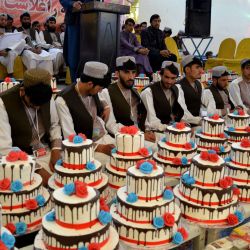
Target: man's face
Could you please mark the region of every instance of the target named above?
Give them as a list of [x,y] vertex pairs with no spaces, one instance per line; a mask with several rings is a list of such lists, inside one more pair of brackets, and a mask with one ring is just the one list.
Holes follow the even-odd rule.
[[172,73],[167,69],[164,69],[163,74],[162,76],[161,74],[161,81],[164,88],[168,89],[170,88],[176,83],[177,75],[176,75]]
[[5,28],[7,24],[7,17],[5,16],[0,16],[0,26],[1,28]]
[[136,70],[119,70],[118,76],[119,76],[120,83],[126,88],[130,89],[132,88],[134,84],[134,80],[136,76]]
[[27,16],[24,16],[21,21],[23,28],[27,29],[31,27],[31,18]]
[[95,95],[103,90],[103,87],[99,85],[95,85],[91,82],[89,82],[88,85],[88,95],[91,96]]
[[39,32],[41,27],[40,23],[37,23],[34,27],[34,29],[38,31]]
[[141,30],[143,30],[147,28],[147,24],[142,24],[141,26]]
[[60,27],[61,32],[65,32],[65,24],[62,24]]
[[8,19],[7,22],[7,27],[12,27],[13,23],[13,19]]
[[197,64],[194,64],[190,67],[186,67],[186,75],[194,79],[200,79],[201,77],[202,72],[203,70],[201,66]]
[[250,64],[246,65],[242,70],[242,73],[243,77],[247,79],[248,80],[250,80]]
[[134,26],[135,25],[131,22],[128,22],[125,26],[125,31],[130,32],[130,33],[133,32]]
[[151,23],[151,26],[156,29],[159,29],[160,28],[161,20],[160,18],[155,18],[157,19],[153,19]]
[[48,31],[53,32],[57,31],[56,30],[56,22],[51,20],[49,21],[48,22]]
[[221,90],[223,90],[227,88],[228,84],[228,76],[223,76],[221,77],[217,79],[216,78],[217,84],[217,88]]

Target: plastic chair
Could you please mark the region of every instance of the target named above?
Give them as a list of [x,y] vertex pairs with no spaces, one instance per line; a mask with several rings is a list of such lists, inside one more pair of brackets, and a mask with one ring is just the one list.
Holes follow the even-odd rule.
[[165,43],[167,48],[171,53],[175,54],[177,58],[177,62],[180,63],[181,61],[181,57],[179,53],[179,51],[177,45],[175,41],[172,37],[166,37],[165,39]]
[[137,40],[141,45],[141,35],[137,34],[136,35]]
[[217,58],[210,58],[206,61],[205,68],[207,70],[217,66],[223,65],[226,58],[227,59],[233,59],[234,57],[236,46],[236,41],[232,38],[227,38],[223,40],[220,45],[218,54]]
[[66,67],[66,76],[65,83],[67,84],[71,84],[72,83],[70,73],[69,67]]
[[246,58],[250,58],[250,38],[246,38],[241,40],[237,47],[236,53],[234,59],[227,59],[224,61],[224,65],[230,70],[238,74],[241,74],[241,68],[240,63],[242,59]]

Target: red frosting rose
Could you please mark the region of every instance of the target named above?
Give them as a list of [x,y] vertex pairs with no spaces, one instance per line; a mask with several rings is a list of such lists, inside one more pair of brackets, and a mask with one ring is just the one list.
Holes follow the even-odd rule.
[[139,150],[139,154],[145,157],[148,157],[149,156],[149,152],[147,148],[142,148]]
[[227,218],[228,224],[230,225],[234,225],[238,224],[239,220],[238,222],[238,217],[236,215],[232,214],[230,214]]
[[218,120],[220,117],[218,114],[214,114],[211,118],[214,120]]
[[217,162],[219,160],[219,156],[216,154],[209,154],[209,160],[212,162]]
[[80,136],[83,140],[87,140],[87,138],[85,134],[81,133],[79,133],[78,136]]
[[138,134],[139,129],[135,126],[125,126],[120,129],[120,133],[124,134],[135,135],[137,132]]
[[250,147],[250,140],[246,138],[245,138],[241,140],[241,145],[242,147],[246,148]]
[[88,247],[88,250],[100,250],[101,249],[100,244],[96,243],[90,243]]
[[13,234],[14,234],[16,230],[16,226],[12,223],[7,223],[9,224],[5,225],[5,229],[6,228]]
[[19,158],[18,152],[16,151],[13,151],[9,152],[9,153],[6,158],[6,160],[10,162],[14,162],[18,160]]
[[177,230],[177,231],[181,233],[183,237],[183,238],[185,241],[188,237],[188,233],[186,229],[182,227]]
[[68,136],[68,140],[69,142],[73,142],[73,140],[75,136],[75,134],[72,134]]
[[150,159],[146,161],[153,165],[153,168],[154,170],[157,169],[157,166],[155,161]]
[[38,204],[36,200],[34,199],[30,199],[29,201],[28,199],[25,203],[25,207],[29,210],[33,210],[37,208],[38,206]]
[[9,179],[7,178],[6,178],[0,181],[0,190],[9,190],[11,183]]
[[145,162],[145,160],[139,160],[138,162],[137,160],[136,167],[138,169],[139,169],[141,164]]
[[100,199],[100,210],[105,210],[103,211],[109,212],[110,210],[107,204],[106,203],[105,199],[102,197]]
[[8,250],[8,249],[5,245],[1,239],[0,242],[0,249],[3,250]]
[[166,185],[165,190],[171,190],[172,192],[173,188],[171,186],[167,186]]
[[225,179],[221,179],[219,182],[219,186],[222,188],[227,188],[228,186],[228,181],[224,178]]
[[192,147],[191,143],[186,143],[184,146],[184,148],[188,150],[192,149]]
[[184,122],[179,122],[177,123],[176,124],[176,128],[180,130],[184,129],[186,126]]
[[174,216],[170,213],[165,213],[163,216],[164,222],[166,226],[173,227],[174,223],[175,225],[175,220]]
[[242,109],[238,109],[238,114],[243,116],[244,114],[245,116],[245,111]]
[[208,160],[209,155],[207,151],[204,151],[200,153],[200,158],[203,160]]
[[174,165],[181,165],[182,163],[181,159],[179,158],[174,158],[172,162],[173,162]]
[[225,138],[225,134],[223,133],[222,133],[218,136],[221,138]]
[[214,147],[211,149],[217,152],[220,152],[220,148],[218,147]]
[[241,192],[239,188],[233,188],[233,194],[239,196]]
[[249,134],[250,130],[250,126],[248,126],[245,128],[246,132],[248,132]]
[[18,151],[19,160],[26,161],[28,160],[28,155],[26,153],[22,151]]
[[8,83],[12,82],[11,81],[11,78],[10,77],[6,77],[4,81]]
[[86,183],[79,181],[75,181],[75,192],[78,197],[82,198],[86,198],[88,194],[87,185]]
[[233,179],[230,177],[228,176],[224,178],[227,180],[228,184],[228,186],[232,186],[233,184]]

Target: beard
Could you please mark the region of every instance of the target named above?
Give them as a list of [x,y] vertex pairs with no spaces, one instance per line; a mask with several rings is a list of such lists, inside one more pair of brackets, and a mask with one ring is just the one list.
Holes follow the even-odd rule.
[[[124,88],[128,89],[132,89],[134,85],[134,81],[135,80],[131,80],[133,79],[126,81],[120,77],[120,82],[123,86]],[[133,84],[130,85],[129,82],[133,82]]]
[[48,26],[47,28],[49,32],[55,33],[54,32],[56,31],[56,27],[52,27]]
[[22,27],[25,29],[29,29],[31,27],[31,23],[22,23]]

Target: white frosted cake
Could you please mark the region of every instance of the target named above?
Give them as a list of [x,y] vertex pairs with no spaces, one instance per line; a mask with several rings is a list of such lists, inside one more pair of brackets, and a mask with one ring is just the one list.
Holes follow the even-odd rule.
[[150,84],[150,80],[149,77],[141,76],[137,76],[139,77],[135,77],[134,82],[134,87],[137,88],[141,89],[144,88]]
[[8,155],[1,158],[0,161],[0,200],[2,207],[2,224],[9,229],[11,229],[12,234],[24,234],[41,226],[41,222],[43,215],[51,209],[51,204],[49,192],[42,186],[42,177],[34,172],[35,166],[35,160],[24,152],[17,149],[15,151],[11,151]]
[[16,79],[8,77],[6,77],[3,82],[0,83],[0,92],[3,92],[17,85],[18,84],[20,84],[20,82],[16,81]]
[[82,249],[88,249],[111,250],[118,249],[119,238],[117,233],[110,224],[112,218],[109,212],[109,208],[108,207],[100,196],[99,191],[89,186],[84,182],[76,181],[76,182],[65,185],[64,188],[57,189],[53,194],[53,198],[55,205],[55,209],[43,216],[42,229],[42,241],[35,239],[35,249],[65,249],[69,250]]
[[200,152],[210,150],[215,150],[221,157],[225,158],[229,156],[229,153],[231,148],[229,144],[228,143],[228,135],[224,132],[225,126],[225,122],[218,114],[214,114],[209,116],[202,119],[202,128],[196,132],[195,136],[196,144],[197,142],[198,152]]
[[54,92],[58,91],[57,86],[57,82],[55,77],[52,77],[51,82],[51,87],[53,92]]
[[[187,234],[184,229],[179,230],[178,225],[180,218],[180,208],[175,204],[172,189],[165,189],[164,180],[164,170],[155,164],[157,163],[151,160],[146,160],[137,163],[137,165],[129,168],[127,174],[126,186],[120,188],[117,193],[117,202],[111,206],[111,213],[113,218],[113,222],[118,232],[121,241],[126,244],[135,246],[139,245],[153,248],[154,247],[162,246],[175,241],[175,234],[181,234],[182,240],[187,238]],[[183,235],[177,231],[184,231]],[[179,244],[180,242],[175,242]]]
[[157,164],[164,168],[165,172],[166,179],[167,181],[167,177],[180,177],[182,173],[188,170],[190,166],[191,160],[196,153],[197,148],[195,143],[191,139],[191,128],[181,121],[180,123],[175,123],[172,125],[167,127],[166,132],[166,137],[162,139],[162,140],[158,142],[158,152],[154,153],[153,158],[156,160]]
[[64,155],[63,160],[58,161],[55,166],[55,172],[53,176],[49,179],[49,185],[50,189],[54,190],[77,180],[79,181],[83,181],[92,187],[98,189],[102,196],[107,196],[108,177],[102,173],[102,167],[100,162],[94,159],[94,155],[93,144],[92,140],[87,139],[85,135],[81,134],[77,135],[72,135],[68,138],[62,142],[63,146],[63,151]]
[[232,144],[232,147],[230,157],[228,161],[229,176],[231,176],[233,180],[239,191],[238,192],[240,201],[245,202],[250,202],[250,140],[246,138],[241,140],[241,142],[235,143]]
[[238,209],[238,196],[234,194],[234,190],[233,181],[231,177],[225,175],[225,164],[224,159],[217,155],[215,151],[211,150],[209,151],[204,151],[194,157],[189,171],[183,174],[180,180],[180,184],[175,187],[174,192],[176,196],[179,200],[182,214],[182,216],[188,220],[208,225],[209,224],[214,225],[225,225],[230,224],[235,225],[243,220],[243,214]]
[[237,109],[228,115],[228,122],[227,120],[228,126],[225,128],[225,132],[229,135],[229,142],[233,143],[236,142],[240,142],[242,138],[246,138],[250,139],[250,129],[249,125],[250,121],[250,117],[244,110],[240,109]]
[[144,143],[144,133],[140,131],[137,127],[133,126],[129,126],[127,127],[122,127],[120,131],[115,136],[116,144],[116,148],[112,150],[111,158],[110,163],[106,164],[106,170],[108,174],[109,178],[109,185],[112,189],[116,190],[121,187],[125,185],[126,174],[128,167],[135,165],[138,161],[151,158],[152,154],[151,149],[145,148]]

